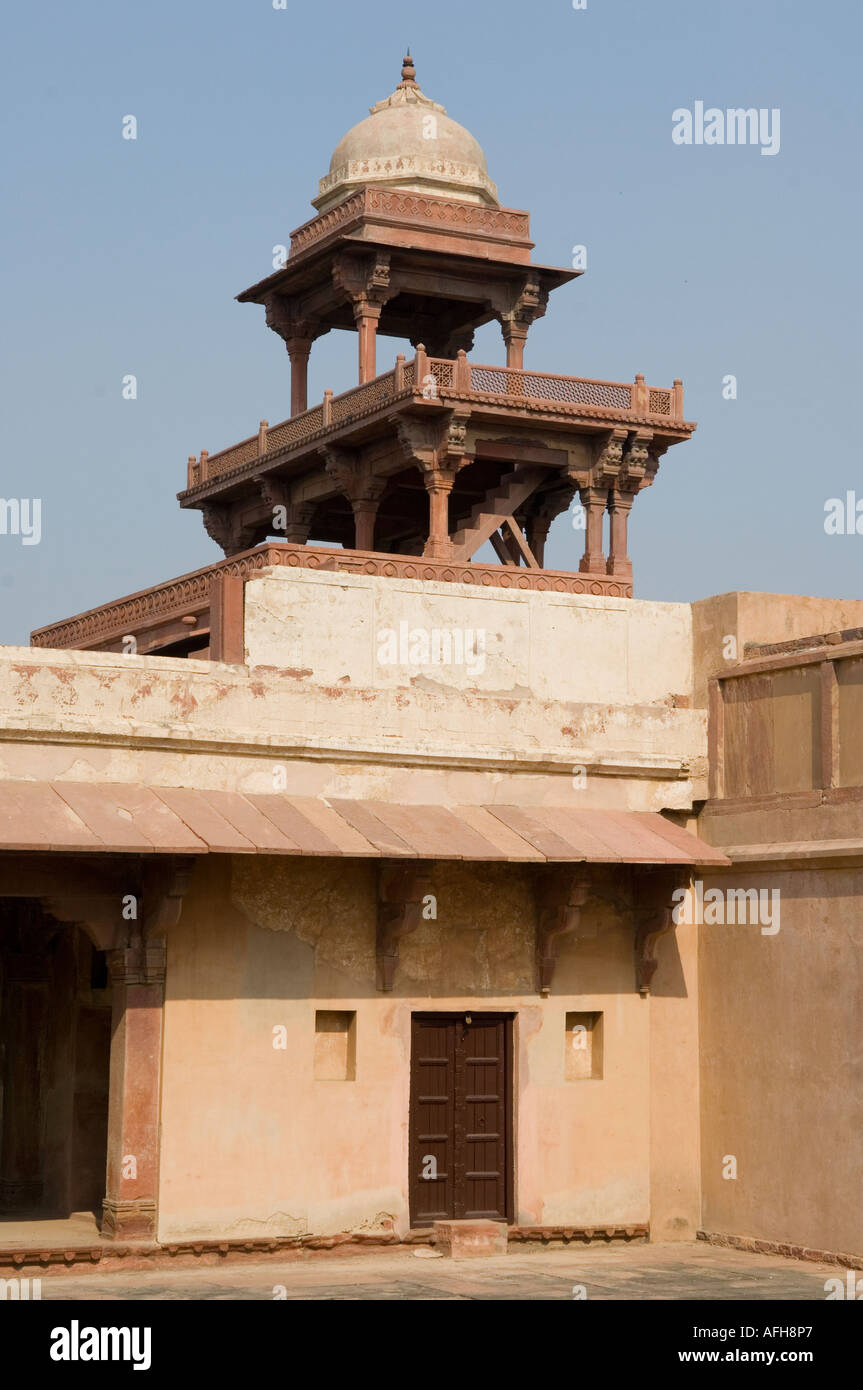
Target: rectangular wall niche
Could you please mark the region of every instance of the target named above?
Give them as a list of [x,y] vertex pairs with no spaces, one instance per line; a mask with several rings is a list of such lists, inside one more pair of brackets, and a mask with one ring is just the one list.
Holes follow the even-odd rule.
[[339,1011],[317,1010],[315,1016],[314,1076],[316,1080],[352,1081],[356,1076],[356,1011]]
[[566,1025],[565,1080],[570,1081],[589,1079],[601,1079],[603,1075],[603,1014],[599,1012],[566,1012]]

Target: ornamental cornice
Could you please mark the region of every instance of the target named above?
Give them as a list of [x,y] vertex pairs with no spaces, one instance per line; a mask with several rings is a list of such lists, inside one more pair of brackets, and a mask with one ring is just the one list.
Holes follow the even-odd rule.
[[291,232],[291,256],[295,256],[307,247],[323,239],[343,225],[366,215],[406,220],[425,225],[440,225],[457,229],[470,234],[485,235],[508,240],[528,241],[530,233],[529,213],[517,209],[497,208],[453,198],[449,199],[421,193],[370,185],[355,190],[337,205]]
[[479,167],[433,156],[424,157],[409,155],[396,157],[374,157],[349,161],[320,179],[318,197],[322,198],[339,185],[362,184],[365,180],[416,178],[426,178],[472,188],[483,188],[496,202],[498,195],[496,185]]

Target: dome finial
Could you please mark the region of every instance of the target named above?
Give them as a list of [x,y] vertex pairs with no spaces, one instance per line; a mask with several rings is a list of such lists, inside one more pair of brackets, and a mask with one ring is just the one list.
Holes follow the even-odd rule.
[[408,45],[408,49],[402,67],[402,84],[416,85],[416,70]]

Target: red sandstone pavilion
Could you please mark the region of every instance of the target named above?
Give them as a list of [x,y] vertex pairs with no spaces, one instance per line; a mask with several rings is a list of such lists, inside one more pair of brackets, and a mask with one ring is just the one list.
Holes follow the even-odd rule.
[[[531,324],[545,313],[550,293],[582,272],[532,264],[528,213],[500,206],[480,145],[419,89],[411,56],[406,57],[397,89],[339,143],[314,203],[318,215],[293,232],[286,265],[237,297],[264,307],[268,326],[283,339],[290,359],[291,417],[219,452],[190,457],[181,506],[201,510],[205,527],[231,561],[33,634],[34,644],[121,650],[123,636],[135,635],[139,652],[203,653],[229,661],[242,659],[239,611],[242,580],[272,564],[546,591],[632,597],[632,567],[626,550],[629,515],[638,492],[654,481],[662,454],[695,430],[683,417],[683,387],[599,381],[525,370],[524,351]],[[308,408],[306,368],[314,341],[334,329],[357,331],[359,385]],[[586,512],[585,546],[576,574],[544,570],[544,547],[550,525],[578,496]],[[494,320],[501,324],[506,364],[481,365],[469,358],[476,329]],[[377,374],[379,336],[410,340],[416,355]],[[500,564],[477,564],[472,557],[489,541]],[[610,514],[608,557],[603,553],[604,513]],[[258,547],[282,532],[287,544]]]
[[[628,514],[669,446],[690,438],[680,380],[664,387],[532,372],[524,359],[529,327],[576,272],[532,263],[527,213],[500,206],[478,142],[420,90],[409,55],[396,90],[343,138],[284,265],[238,297],[262,307],[289,356],[291,417],[226,449],[190,458],[181,506],[199,511],[223,561],[33,632],[31,648],[0,650],[0,1057],[0,1267],[42,1266],[422,1241],[459,1255],[531,1240],[710,1240],[863,1265],[860,1201],[859,950],[852,925],[863,882],[863,603],[736,592],[690,604],[633,599]],[[314,341],[335,328],[358,333],[358,385],[308,406],[306,369]],[[585,551],[571,572],[543,567],[549,525],[578,498],[586,511]],[[500,322],[506,363],[473,362],[473,333]],[[397,633],[425,635],[424,659],[382,658],[382,642]],[[674,907],[713,900],[740,905],[715,928]],[[415,353],[378,372],[380,335],[410,341]],[[823,1144],[818,1163],[802,1159],[796,1131]],[[766,929],[756,916],[763,895],[782,906]],[[497,563],[475,558],[489,541]]]

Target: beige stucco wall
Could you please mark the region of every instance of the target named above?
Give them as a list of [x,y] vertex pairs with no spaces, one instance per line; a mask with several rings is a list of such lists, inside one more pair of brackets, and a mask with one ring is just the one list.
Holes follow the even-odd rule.
[[[699,1219],[696,935],[683,930],[662,940],[651,999],[635,990],[632,915],[620,874],[612,875],[586,911],[578,938],[563,940],[552,995],[540,999],[535,980],[535,903],[525,867],[437,865],[438,916],[404,941],[393,995],[374,990],[375,881],[369,864],[212,857],[199,866],[179,923],[170,931],[164,1049],[160,1237],[322,1233],[373,1226],[384,1214],[406,1229],[410,1015],[412,1010],[481,1008],[515,1014],[516,1215],[523,1224],[620,1225],[646,1223],[663,1239],[692,1237]],[[165,658],[7,648],[0,652],[0,776],[114,781],[388,799],[410,803],[483,802],[686,810],[706,791],[706,710],[694,707],[692,620],[689,606],[544,593],[488,591],[364,576],[274,571],[246,585],[247,666]],[[381,632],[401,627],[485,633],[482,670],[440,665],[423,669],[379,661]],[[356,1078],[343,1082],[314,1080],[315,1009],[356,1010]],[[566,1013],[603,1013],[603,1079],[566,1080]],[[278,1025],[287,1028],[287,1049],[271,1046]]]
[[652,983],[650,1002],[650,1110],[651,1238],[668,1241],[694,1239],[700,1224],[701,1197],[700,1178],[700,1103],[698,991],[698,933],[694,925],[681,923],[658,943],[658,967]]
[[[706,926],[701,929],[700,1012],[702,1075],[703,1226],[706,1230],[860,1256],[863,1252],[863,1210],[859,1179],[863,1166],[863,1054],[860,1023],[863,1000],[863,927],[860,912],[863,869],[800,869],[794,872],[746,871],[704,879],[706,885],[780,890],[780,930],[764,936],[757,925]],[[737,1159],[737,1178],[722,1178],[723,1162],[729,1154]]]
[[[710,597],[692,604],[694,679],[695,703],[704,706],[707,696],[707,679],[721,672],[724,666],[744,660],[746,643],[778,643],[863,625],[863,601],[807,596],[735,591]],[[728,637],[733,637],[736,649],[728,644]]]
[[[691,708],[691,626],[689,605],[643,603],[550,593],[470,590],[452,584],[277,569],[246,585],[247,666],[179,659],[7,648],[0,651],[0,776],[144,782],[257,791],[272,791],[277,764],[283,787],[298,794],[386,797],[407,801],[536,801],[579,804],[639,809],[688,808],[706,786],[706,711]],[[470,676],[464,666],[405,667],[377,661],[380,632],[418,629],[484,633],[484,665]],[[584,768],[587,781],[573,788],[573,770]]]
[[[657,1219],[665,1237],[691,1235],[697,1225],[697,1166],[693,1166],[691,1095],[675,1049],[693,1026],[695,1003],[692,952],[664,946],[665,996],[643,1000],[635,990],[631,916],[613,875],[601,881],[577,939],[563,941],[552,994],[544,1001],[534,991],[534,910],[528,871],[518,866],[438,865],[433,874],[439,914],[403,941],[394,993],[382,996],[374,987],[374,881],[369,865],[342,863],[335,875],[319,862],[234,859],[203,865],[169,946],[163,1077],[160,1238],[273,1235],[375,1228],[383,1216],[407,1230],[409,1057],[411,1010],[482,1009],[515,1013],[515,1181],[517,1221],[530,1224],[619,1225]],[[313,1077],[315,1009],[356,1010],[356,1080],[315,1081]],[[566,1011],[598,1011],[604,1014],[603,1078],[578,1081],[565,1080]],[[287,1029],[287,1049],[273,1049],[273,1028]]]
[[[648,602],[531,590],[485,588],[448,583],[275,567],[246,585],[245,638],[248,664],[294,666],[314,685],[345,683],[374,688],[453,689],[554,701],[609,701],[626,706],[664,703],[670,694],[689,695],[692,681],[691,620],[689,604]],[[468,664],[429,663],[423,666],[387,661],[385,636],[405,623],[408,631],[437,629],[483,633],[484,670],[469,669]]]

